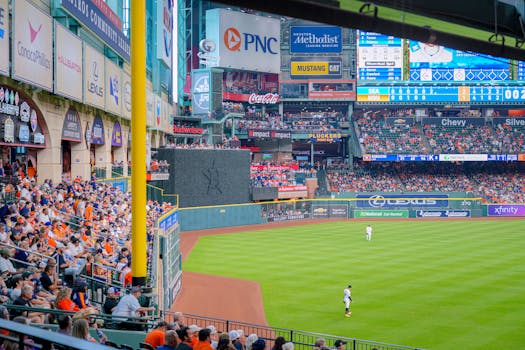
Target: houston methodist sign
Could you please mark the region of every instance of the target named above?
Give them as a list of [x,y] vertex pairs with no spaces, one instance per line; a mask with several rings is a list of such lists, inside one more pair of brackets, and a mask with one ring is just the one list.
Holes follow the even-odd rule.
[[206,11],[206,27],[207,39],[217,44],[217,51],[213,53],[218,57],[217,67],[273,73],[280,73],[280,20],[273,18],[252,15],[224,9],[214,9]]

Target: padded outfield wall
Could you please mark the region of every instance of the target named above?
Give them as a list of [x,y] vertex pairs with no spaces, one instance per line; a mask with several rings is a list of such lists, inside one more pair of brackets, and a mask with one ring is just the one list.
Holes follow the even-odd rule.
[[277,201],[235,205],[228,205],[186,208],[179,208],[179,220],[181,227],[181,231],[199,230],[203,229],[256,224],[272,222],[316,219],[387,218],[422,218],[451,217],[460,218],[477,217],[487,215],[486,206],[481,205],[480,198],[474,198],[464,193],[358,193],[350,195],[346,198],[335,198]]

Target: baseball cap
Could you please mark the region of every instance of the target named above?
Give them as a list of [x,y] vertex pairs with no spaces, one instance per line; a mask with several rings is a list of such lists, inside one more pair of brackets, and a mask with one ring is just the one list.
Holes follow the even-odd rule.
[[352,288],[352,284],[351,286],[349,283],[348,288]]
[[108,287],[107,294],[117,294],[117,295],[119,294],[119,290],[118,289],[114,287],[110,287],[109,289]]
[[252,345],[252,349],[255,350],[262,350],[266,348],[266,343],[263,338],[258,338]]
[[189,326],[188,329],[191,332],[197,332],[201,330],[202,329],[198,326],[194,324],[193,324]]
[[133,286],[131,289],[131,293],[133,294],[138,292],[142,292],[142,287],[138,286]]
[[229,332],[230,340],[233,341],[241,337],[240,336],[240,335],[238,331],[234,330],[233,330]]
[[341,346],[342,345],[348,344],[346,343],[348,342],[339,339],[335,341],[334,346],[335,347],[337,348]]
[[217,332],[217,331],[216,327],[212,325],[205,326],[207,327],[205,328],[209,329],[211,334],[216,334]]
[[26,271],[24,271],[21,276],[22,276],[22,279],[26,279],[28,277],[32,275],[32,272]]

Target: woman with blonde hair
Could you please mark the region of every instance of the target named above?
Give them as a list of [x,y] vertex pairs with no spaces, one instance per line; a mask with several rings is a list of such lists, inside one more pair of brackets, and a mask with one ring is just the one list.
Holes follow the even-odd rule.
[[252,344],[256,341],[258,340],[258,336],[255,334],[251,334],[247,337],[246,341],[246,345],[245,343],[246,350],[252,350]]
[[79,318],[74,321],[73,324],[71,332],[71,336],[92,342],[97,342],[89,333],[89,324],[87,320],[83,318]]
[[72,293],[72,289],[67,287],[63,287],[65,288],[60,289],[57,295],[56,300],[56,308],[60,310],[68,311],[72,311],[76,312],[80,310],[80,308],[75,304],[71,298]]

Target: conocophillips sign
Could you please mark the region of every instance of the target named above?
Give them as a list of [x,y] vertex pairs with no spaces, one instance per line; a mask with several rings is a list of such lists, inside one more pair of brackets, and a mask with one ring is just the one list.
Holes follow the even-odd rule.
[[410,208],[417,207],[430,208],[447,207],[449,195],[439,194],[382,194],[367,195],[361,194],[355,198],[362,200],[357,200],[357,207],[362,208]]
[[220,58],[218,67],[273,73],[280,73],[280,20],[273,18],[252,15],[239,12],[222,9],[213,9],[206,12],[206,26],[207,38],[217,44],[217,51],[216,55]]

